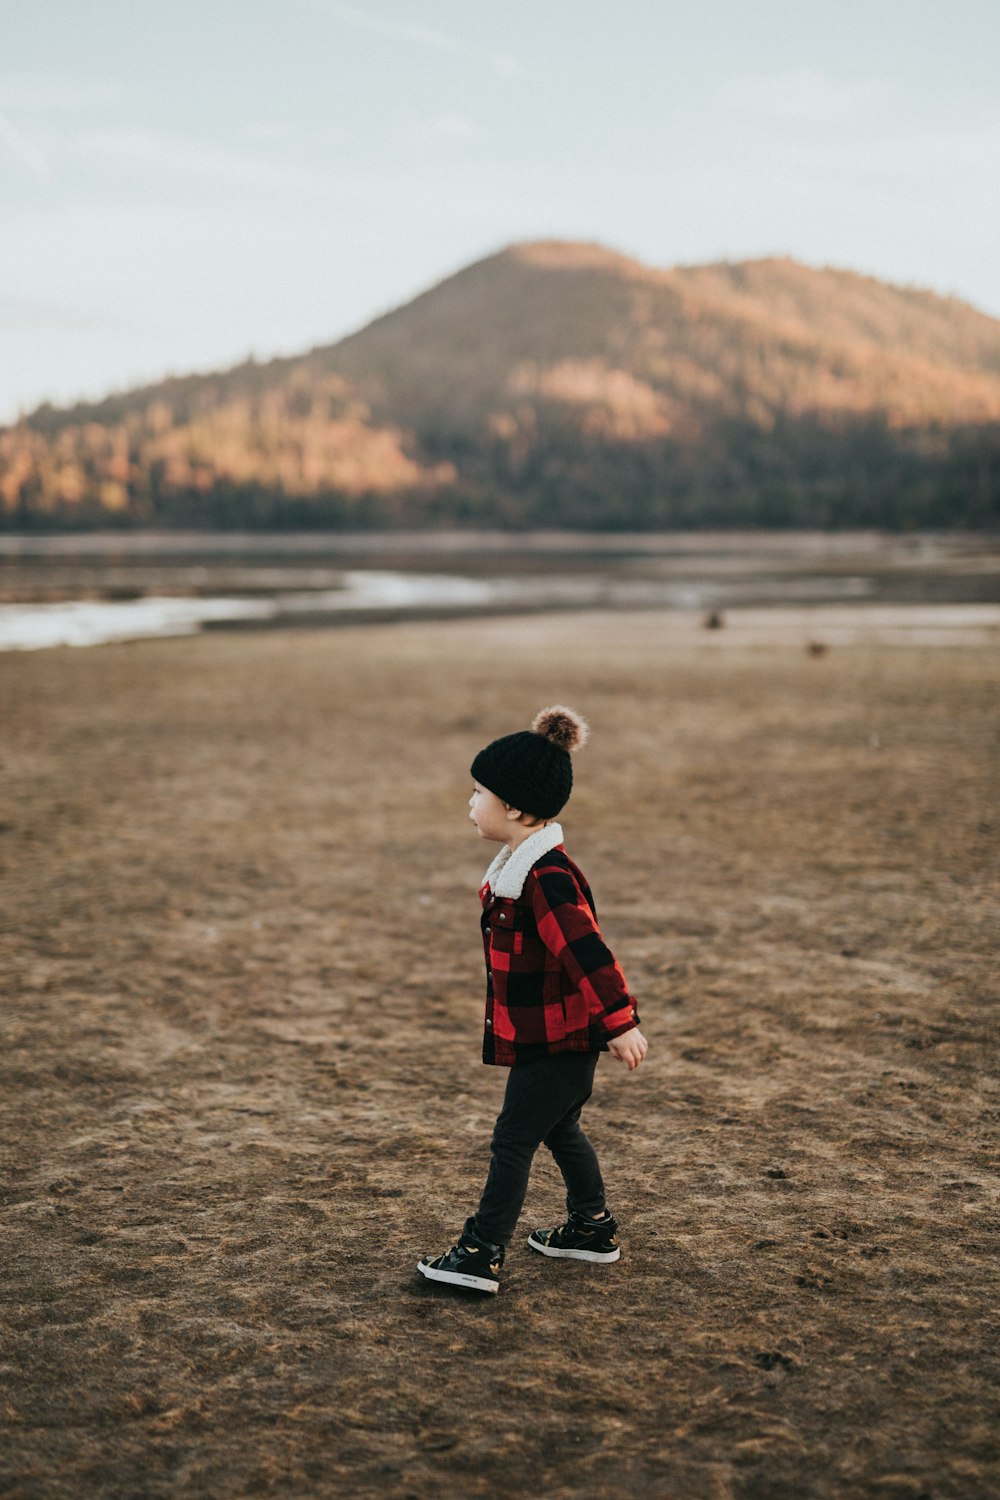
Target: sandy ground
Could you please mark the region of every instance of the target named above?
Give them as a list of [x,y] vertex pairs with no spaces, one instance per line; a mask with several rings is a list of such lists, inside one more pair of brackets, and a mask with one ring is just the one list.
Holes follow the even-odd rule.
[[[195,638],[1,657],[3,1140],[0,1494],[20,1497],[549,1496],[556,1500],[806,1500],[810,1497],[982,1500],[1000,1493],[996,1250],[1000,1089],[995,1074],[998,629],[980,617],[957,634],[841,611],[730,613],[721,631],[683,614],[588,616]],[[605,931],[639,996],[651,1055],[634,1076],[605,1058],[587,1116],[622,1227],[623,1261],[604,1268],[533,1257],[522,1235],[560,1216],[562,1184],[540,1157],[498,1298],[474,1298],[426,1285],[413,1270],[418,1255],[445,1249],[477,1197],[505,1074],[479,1063],[482,991],[475,888],[488,855],[465,820],[470,755],[553,699],[576,704],[594,725],[563,826],[594,886]]]

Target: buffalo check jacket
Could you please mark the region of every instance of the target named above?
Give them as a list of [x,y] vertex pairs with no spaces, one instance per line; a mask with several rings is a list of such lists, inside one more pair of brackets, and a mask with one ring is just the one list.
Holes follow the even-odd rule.
[[592,894],[581,872],[565,852],[560,824],[552,823],[526,839],[512,852],[505,847],[489,867],[480,891],[487,986],[483,1062],[510,1067],[564,1051],[605,1051],[608,1040],[640,1024],[637,1009],[621,970],[601,937]]

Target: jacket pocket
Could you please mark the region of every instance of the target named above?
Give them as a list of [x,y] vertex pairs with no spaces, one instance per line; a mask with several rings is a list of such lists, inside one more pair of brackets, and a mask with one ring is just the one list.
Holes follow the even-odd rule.
[[499,913],[490,921],[490,941],[491,951],[500,954],[520,955],[523,950],[523,930],[515,915],[510,913]]
[[560,996],[566,1034],[586,1034],[589,1029],[589,1019],[585,997],[578,992],[565,992]]

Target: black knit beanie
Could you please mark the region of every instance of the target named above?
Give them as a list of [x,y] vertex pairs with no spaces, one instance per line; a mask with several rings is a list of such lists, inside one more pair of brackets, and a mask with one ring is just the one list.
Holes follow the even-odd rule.
[[529,730],[516,732],[495,740],[478,753],[471,766],[472,777],[508,805],[535,817],[554,818],[570,797],[573,780],[571,752],[586,743],[589,728],[583,719],[571,709],[556,705],[539,711]]

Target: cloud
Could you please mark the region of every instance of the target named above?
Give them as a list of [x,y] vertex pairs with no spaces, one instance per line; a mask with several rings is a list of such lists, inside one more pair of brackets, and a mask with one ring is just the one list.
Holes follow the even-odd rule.
[[788,162],[797,164],[800,172],[822,173],[828,180],[834,176],[844,183],[878,188],[883,206],[908,200],[936,203],[939,214],[953,213],[960,202],[983,233],[991,220],[996,225],[995,163],[1000,157],[1000,121],[967,128],[903,128],[867,134],[863,151],[858,151],[856,141],[845,139],[827,141],[812,149],[790,140],[783,144],[779,154]]
[[477,46],[451,34],[417,23],[396,21],[382,17],[342,0],[298,0],[299,4],[357,30],[363,30],[396,42],[418,46],[427,49],[463,56],[470,60],[487,64],[502,76],[512,76],[519,72],[517,61],[508,54]]
[[92,327],[94,320],[75,309],[32,300],[0,296],[0,328],[7,330],[30,330],[51,329],[68,330]]
[[408,144],[418,149],[425,150],[440,146],[467,144],[479,139],[481,135],[479,128],[465,117],[456,113],[446,113],[411,125],[407,133]]
[[40,182],[47,182],[51,175],[47,156],[36,144],[10,121],[4,114],[0,114],[0,155],[5,155],[25,169]]
[[272,120],[263,119],[242,124],[228,132],[228,139],[235,143],[267,148],[286,149],[299,151],[326,150],[332,146],[341,147],[352,142],[353,137],[348,129],[334,126],[319,128],[305,126],[286,120]]
[[121,85],[106,79],[85,79],[72,74],[32,72],[0,73],[0,109],[30,112],[74,112],[80,110],[105,107],[121,103],[128,95]]
[[869,117],[887,103],[891,96],[890,86],[883,80],[875,78],[851,80],[836,79],[816,70],[806,69],[773,75],[748,75],[736,79],[723,90],[721,101],[725,109],[771,123],[798,126],[832,126],[858,123],[860,116]]
[[165,174],[215,185],[271,190],[316,191],[329,189],[329,181],[325,176],[295,163],[278,162],[183,137],[137,129],[85,132],[68,147],[72,154],[87,160],[153,170]]

